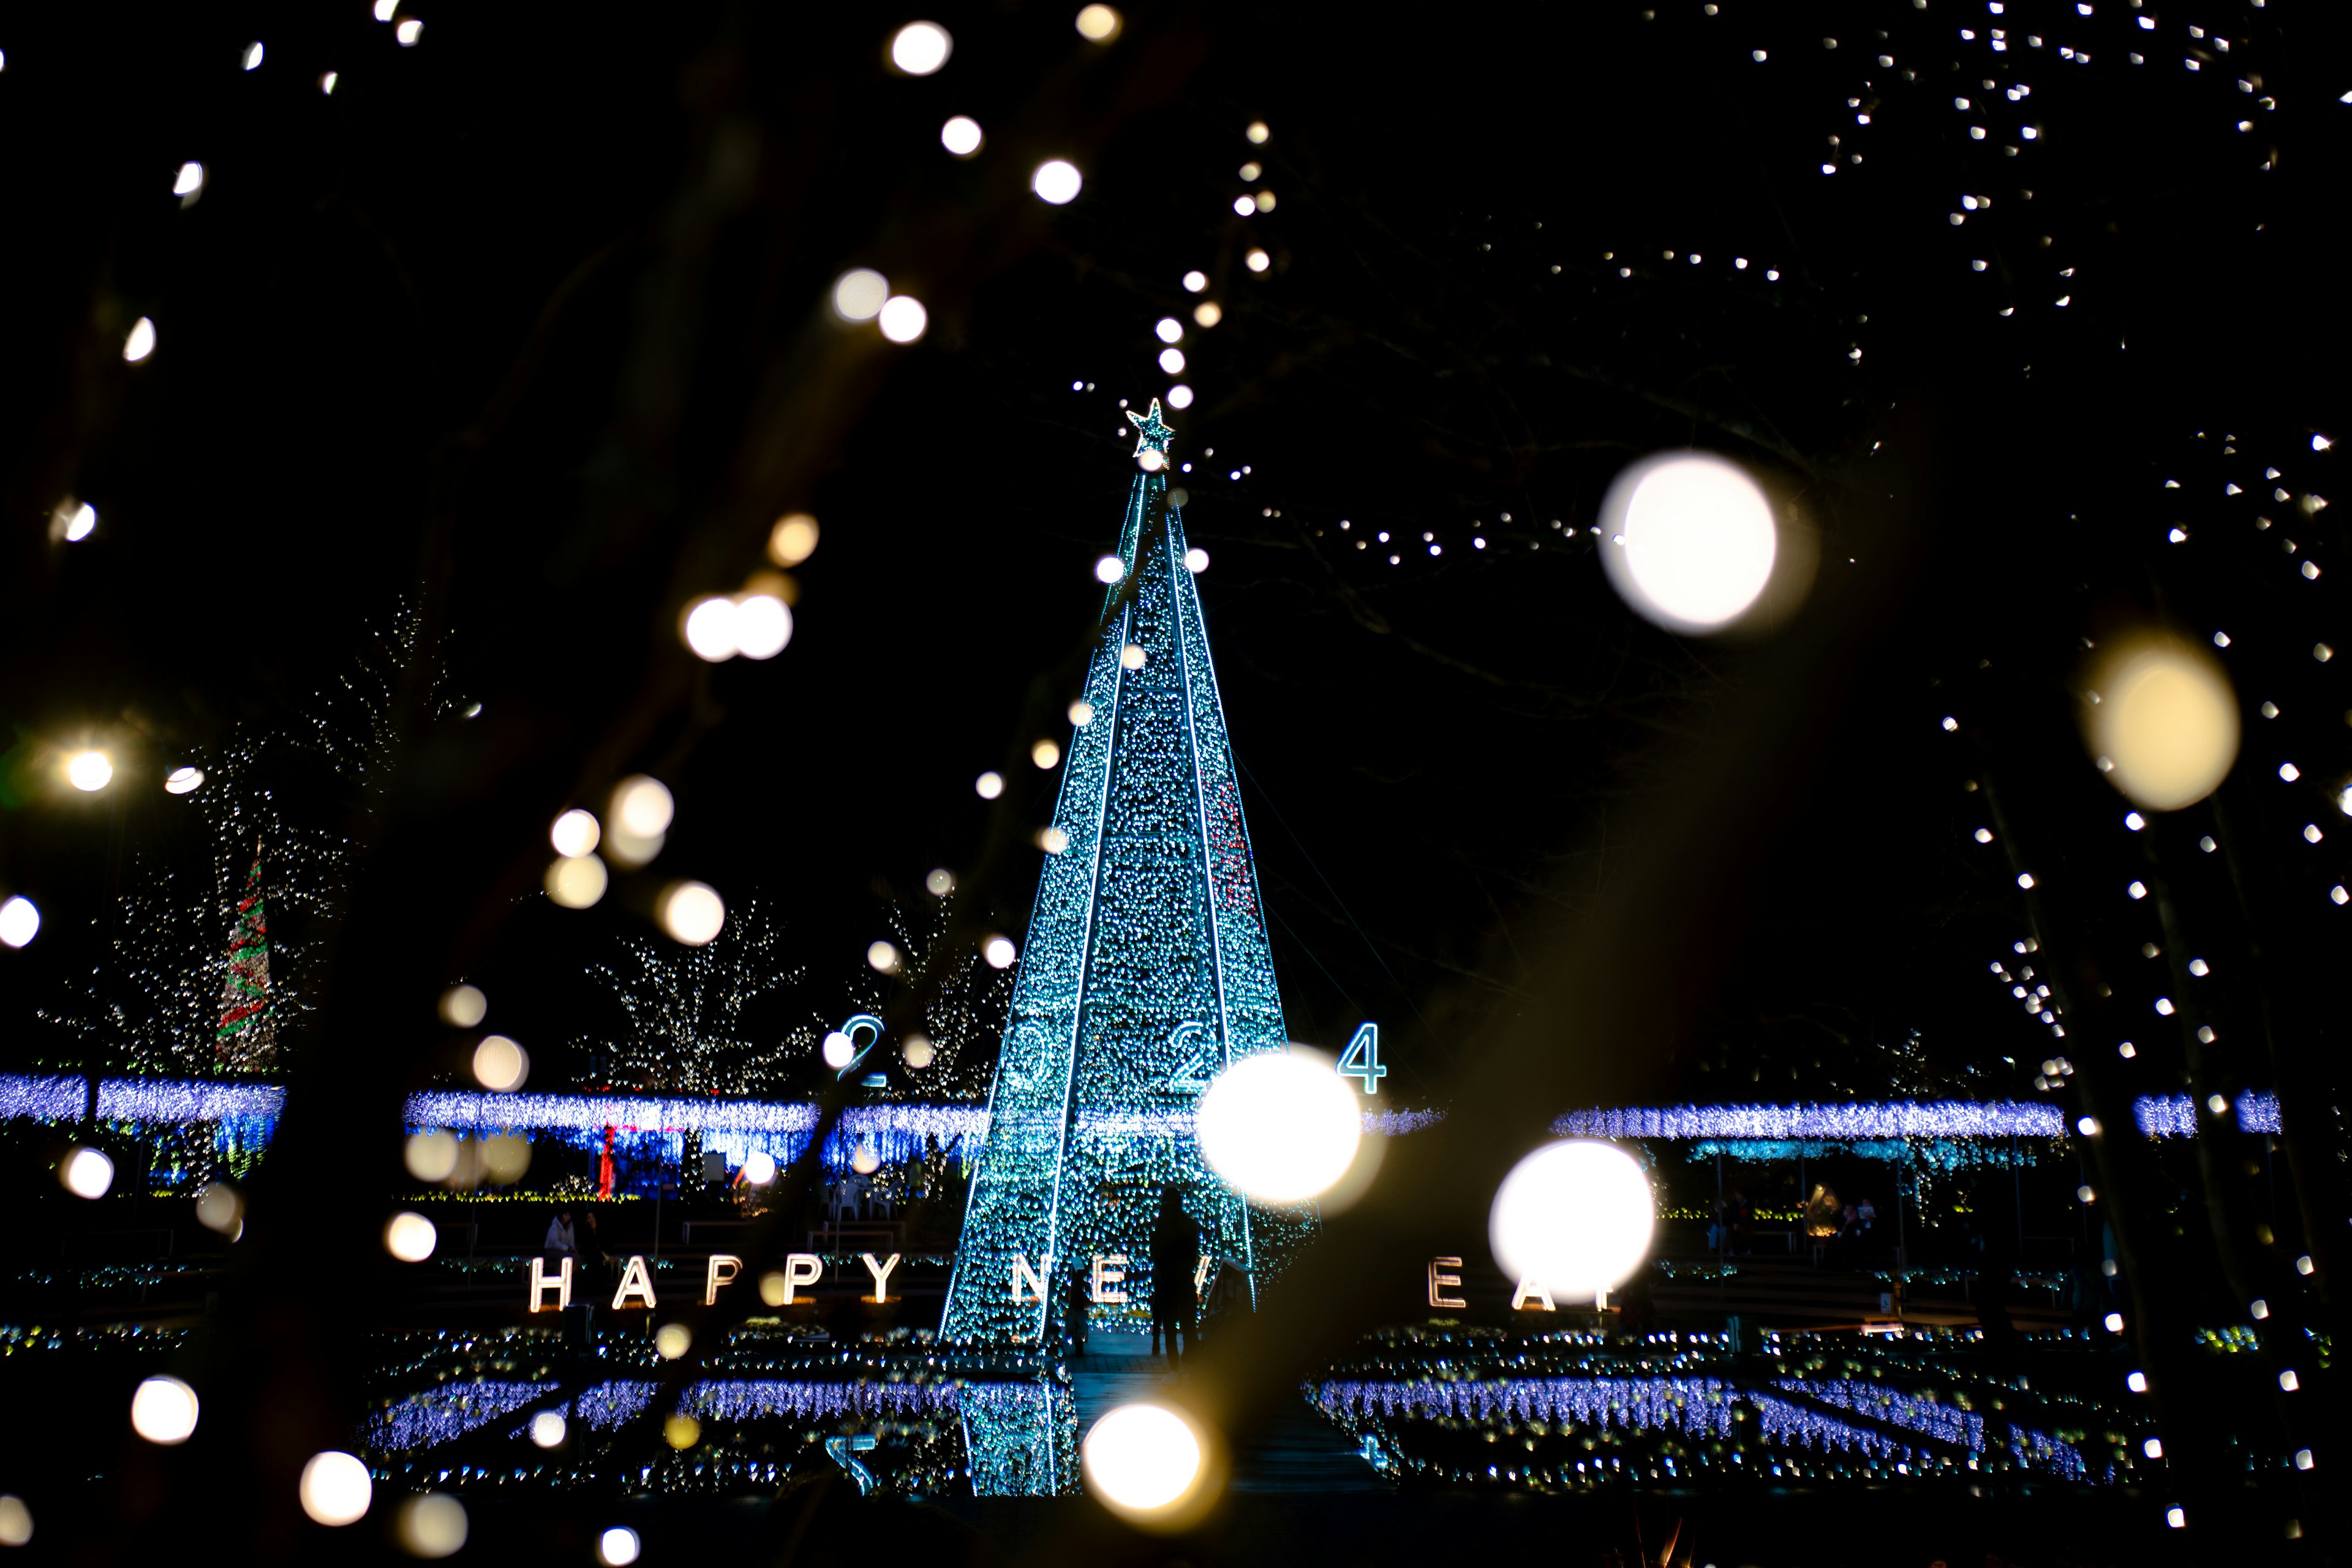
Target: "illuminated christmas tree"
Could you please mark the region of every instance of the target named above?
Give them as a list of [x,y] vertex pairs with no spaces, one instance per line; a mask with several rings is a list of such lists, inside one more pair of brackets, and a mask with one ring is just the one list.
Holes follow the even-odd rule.
[[[1087,1279],[1096,1255],[1123,1255],[1130,1280],[1148,1273],[1150,1226],[1160,1188],[1175,1184],[1219,1263],[1248,1271],[1254,1295],[1312,1222],[1312,1210],[1251,1209],[1205,1168],[1193,1131],[1193,1105],[1211,1079],[1234,1057],[1282,1048],[1286,1036],[1230,746],[1192,574],[1202,558],[1190,552],[1166,473],[1170,430],[1156,402],[1138,425],[1139,471],[1132,487],[1118,554],[1124,574],[1109,590],[1069,746],[1043,874],[1001,1046],[987,1144],[978,1164],[941,1329],[945,1339],[984,1345],[1042,1345],[1061,1323],[1071,1279]],[[1110,1327],[1125,1310],[1114,1300],[1091,1308],[1096,1327]]]
[[265,1073],[276,1067],[277,1050],[269,972],[269,950],[263,885],[261,847],[258,844],[237,903],[235,926],[227,953],[219,1021],[215,1038],[215,1055],[223,1070],[238,1075]]

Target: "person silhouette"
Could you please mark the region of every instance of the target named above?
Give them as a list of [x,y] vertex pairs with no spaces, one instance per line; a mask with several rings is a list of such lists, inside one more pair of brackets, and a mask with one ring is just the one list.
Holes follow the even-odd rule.
[[1163,1188],[1150,1235],[1152,1354],[1160,1354],[1161,1333],[1166,1332],[1168,1359],[1171,1370],[1180,1364],[1181,1341],[1188,1333],[1198,1309],[1193,1274],[1199,1260],[1201,1234],[1199,1226],[1183,1208],[1181,1190],[1172,1184]]

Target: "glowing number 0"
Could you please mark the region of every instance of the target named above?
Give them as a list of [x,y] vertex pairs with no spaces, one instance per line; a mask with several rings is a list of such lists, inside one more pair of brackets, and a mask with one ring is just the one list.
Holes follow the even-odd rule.
[[1366,1021],[1356,1032],[1339,1060],[1337,1068],[1339,1075],[1359,1079],[1364,1094],[1377,1094],[1379,1079],[1386,1077],[1390,1069],[1378,1061],[1379,1044],[1377,1024]]

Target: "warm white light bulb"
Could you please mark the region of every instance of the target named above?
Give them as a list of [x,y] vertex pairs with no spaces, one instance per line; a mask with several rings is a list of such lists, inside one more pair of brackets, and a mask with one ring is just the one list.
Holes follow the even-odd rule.
[[713,595],[701,597],[689,604],[680,622],[681,638],[696,656],[709,662],[721,662],[735,657],[740,650],[737,626],[737,605],[727,595]]
[[104,1196],[110,1187],[115,1166],[110,1157],[97,1149],[80,1146],[70,1152],[60,1164],[59,1173],[62,1184],[77,1196],[89,1201]]
[[1066,205],[1079,195],[1083,184],[1083,175],[1075,165],[1066,160],[1055,159],[1039,164],[1033,174],[1032,189],[1038,197],[1050,205]]
[[845,321],[869,321],[879,314],[889,295],[887,280],[880,272],[867,268],[857,268],[845,273],[836,280],[832,292],[832,307]]
[[717,890],[699,881],[681,881],[665,890],[658,904],[659,921],[672,939],[688,946],[704,946],[719,935],[725,921],[725,907]]
[[1648,1178],[1632,1156],[1616,1145],[1593,1140],[1570,1140],[1547,1145],[1519,1162],[1498,1187],[1489,1215],[1490,1240],[1496,1257],[1512,1279],[1538,1283],[1557,1298],[1589,1301],[1635,1271],[1647,1253],[1654,1226],[1654,1202]]
[[574,807],[560,815],[553,824],[550,834],[552,846],[561,856],[573,857],[586,855],[596,848],[601,837],[601,828],[593,813]]
[[365,1515],[372,1500],[373,1482],[365,1463],[349,1453],[329,1450],[314,1455],[304,1466],[299,1483],[299,1497],[305,1512],[319,1524],[336,1527],[351,1524]]
[[908,76],[928,76],[942,68],[952,51],[952,39],[945,28],[933,22],[917,21],[900,27],[889,44],[889,60],[896,68]]
[[478,1081],[493,1092],[509,1092],[520,1087],[528,1074],[528,1058],[521,1047],[512,1039],[499,1035],[489,1035],[478,1044],[472,1058],[472,1068]]
[[1082,1447],[1082,1469],[1087,1481],[1108,1503],[1138,1513],[1155,1513],[1183,1500],[1202,1476],[1205,1452],[1198,1436],[1183,1418],[1161,1405],[1138,1403],[1119,1406],[1102,1417],[1087,1433]]
[[404,1211],[394,1215],[385,1226],[383,1239],[386,1251],[396,1259],[405,1262],[422,1262],[431,1257],[437,1243],[437,1229],[429,1218],[413,1211]]
[[38,908],[32,900],[21,895],[14,895],[0,904],[0,945],[20,950],[33,941],[40,929],[41,916]]
[[1354,1091],[1328,1056],[1296,1047],[1242,1058],[1218,1074],[1197,1104],[1197,1133],[1202,1155],[1219,1176],[1244,1195],[1267,1203],[1296,1203],[1327,1191],[1345,1175],[1357,1154],[1361,1134],[1361,1112]]
[[950,119],[943,124],[940,134],[941,144],[952,155],[961,158],[972,156],[982,149],[984,140],[982,130],[977,121],[968,116],[958,115]]
[[780,597],[767,593],[748,594],[737,601],[734,626],[740,655],[751,660],[764,660],[779,655],[790,642],[794,624],[789,608]]
[[1675,632],[1706,632],[1723,627],[1748,611],[1766,590],[1780,548],[1770,504],[1757,483],[1737,464],[1703,453],[1673,453],[1653,458],[1626,469],[1612,484],[1602,503],[1603,564],[1622,596],[1643,616]]
[[157,338],[156,329],[151,319],[143,316],[138,320],[126,336],[121,353],[123,360],[128,363],[140,363],[150,357],[155,349]]
[[2107,763],[2104,770],[2108,782],[2144,809],[2170,811],[2189,805],[2210,794],[2229,773],[2239,747],[2241,722],[2234,690],[2217,659],[2203,647],[2168,636],[2151,634],[2117,639],[2105,648],[2086,679],[2086,728],[2092,751]]
[[200,1402],[193,1387],[178,1378],[161,1374],[145,1378],[135,1390],[130,1415],[134,1431],[146,1441],[161,1446],[175,1446],[187,1440],[196,1428],[200,1414]]
[[884,337],[891,342],[903,344],[915,342],[924,335],[928,325],[928,311],[921,302],[911,296],[895,295],[887,300],[877,316],[877,325]]

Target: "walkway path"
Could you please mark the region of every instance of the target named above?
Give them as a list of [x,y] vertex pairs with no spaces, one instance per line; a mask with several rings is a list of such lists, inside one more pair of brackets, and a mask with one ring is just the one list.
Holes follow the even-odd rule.
[[[1371,1467],[1302,1398],[1290,1403],[1250,1442],[1236,1451],[1231,1487],[1236,1493],[1368,1493],[1388,1489]],[[1097,1332],[1089,1337],[1087,1351],[1071,1368],[1080,1439],[1100,1417],[1121,1404],[1160,1397],[1172,1384],[1163,1358],[1151,1357],[1146,1334]]]

